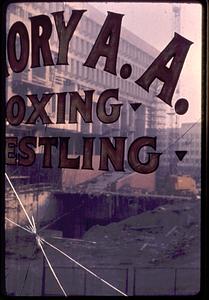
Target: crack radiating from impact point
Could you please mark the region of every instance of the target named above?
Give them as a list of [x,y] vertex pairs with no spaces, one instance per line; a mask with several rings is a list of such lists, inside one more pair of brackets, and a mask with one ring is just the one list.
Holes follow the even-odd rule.
[[77,261],[64,252],[47,241],[37,234],[36,224],[33,215],[30,220],[30,218],[26,211],[24,206],[14,187],[9,178],[7,174],[5,172],[5,175],[15,194],[27,218],[30,224],[30,225],[26,227],[26,228],[13,221],[6,217],[4,218],[8,221],[12,223],[18,227],[26,231],[35,236],[37,244],[41,250],[46,260],[53,275],[64,295],[65,296],[67,297],[67,294],[62,286],[48,258],[46,253],[43,248],[42,243],[46,244],[66,257],[73,262],[92,275],[105,284],[124,296],[129,296],[105,280]]
[[8,175],[7,174],[6,172],[5,175],[5,176],[11,187],[15,195],[19,202],[19,203],[21,206],[31,226],[32,228],[33,226],[33,224],[23,204],[19,196],[16,191],[16,190],[13,185]]
[[61,250],[45,240],[46,239],[41,238],[42,241],[55,250],[56,250],[73,262],[92,275],[102,282],[109,286],[110,287],[124,296],[129,296],[123,292],[99,276],[83,265],[81,264],[70,256]]
[[48,258],[41,244],[41,240],[42,240],[38,234],[36,232],[36,227],[33,216],[32,219],[34,224],[34,228],[33,226],[32,230],[29,230],[13,221],[6,217],[5,218],[5,219],[18,227],[28,232],[33,235],[35,234],[36,236],[36,240],[37,244],[41,250],[46,260],[53,275],[54,275],[55,279],[60,287],[64,295],[67,296],[67,295],[58,278]]
[[6,220],[20,228],[32,234],[33,234],[32,230],[30,229],[28,228],[30,227],[27,228],[20,225],[10,219],[6,217],[5,218]]
[[65,296],[67,297],[68,296],[59,280],[49,260],[47,256],[45,251],[44,250],[42,244],[43,239],[41,237],[37,236],[36,238],[38,246],[39,246],[46,260],[53,275],[58,284],[64,295]]
[[30,225],[26,228],[20,225],[6,217],[4,218],[15,225],[20,228],[28,232],[33,235],[35,235],[37,244],[40,248],[49,266],[51,271],[54,276],[64,295],[67,296],[67,295],[59,280],[56,275],[55,271],[54,271],[52,266],[41,244],[41,239],[37,232],[35,221],[33,215],[30,220],[30,218],[19,196],[16,191],[16,190],[10,180],[10,179],[6,172],[5,175],[7,179],[21,206],[28,220]]

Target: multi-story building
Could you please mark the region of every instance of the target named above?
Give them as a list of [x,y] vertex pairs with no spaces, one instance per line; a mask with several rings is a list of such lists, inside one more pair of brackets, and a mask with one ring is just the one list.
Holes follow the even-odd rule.
[[[107,15],[102,13],[89,4],[79,3],[73,4],[64,2],[50,3],[46,2],[42,3],[25,3],[11,4],[7,12],[7,22],[8,30],[15,21],[22,21],[26,26],[30,36],[30,17],[42,14],[47,14],[51,19],[53,26],[52,34],[50,40],[50,47],[55,66],[30,68],[30,56],[28,65],[24,71],[20,73],[14,73],[9,69],[10,75],[7,80],[7,100],[14,94],[22,95],[27,103],[27,111],[30,111],[30,103],[25,95],[38,93],[39,97],[44,93],[52,92],[56,93],[61,92],[65,92],[78,91],[81,96],[84,97],[84,90],[94,90],[93,101],[93,123],[85,124],[78,113],[78,122],[75,124],[68,124],[67,113],[69,114],[69,109],[70,101],[67,101],[66,108],[66,124],[51,124],[41,127],[49,132],[58,134],[65,131],[73,133],[78,137],[80,133],[108,136],[127,136],[126,153],[128,146],[136,137],[146,135],[158,136],[158,141],[159,145],[164,143],[164,137],[161,129],[165,127],[165,104],[160,100],[156,98],[159,81],[157,80],[152,84],[148,93],[136,84],[135,82],[143,73],[156,57],[159,53],[156,49],[131,32],[122,27],[117,62],[117,76],[104,71],[104,58],[100,58],[95,69],[89,68],[83,65],[87,58],[94,44]],[[53,18],[51,12],[64,11],[65,20],[68,20],[71,14],[72,9],[86,9],[77,27],[69,44],[68,59],[68,65],[56,65],[56,59],[58,51],[58,38]],[[96,103],[99,96],[103,91],[111,88],[119,88],[119,100],[123,105],[120,118],[114,124],[102,124],[98,119],[96,115]],[[50,118],[56,122],[56,99],[54,96],[47,106],[47,110]],[[120,77],[120,68],[127,63],[132,66],[132,74],[127,80]],[[38,124],[31,129],[31,125],[21,126],[24,130],[38,130],[40,133],[40,124]],[[135,112],[129,104],[134,102],[138,102],[142,103],[139,109]],[[74,149],[78,146],[78,141],[75,137],[72,153],[76,154],[80,151]],[[16,130],[16,128],[9,126],[7,132]]]
[[[171,142],[170,137],[173,133],[173,128],[162,129],[162,137],[164,134],[165,138],[164,148],[162,149],[163,157],[160,166],[158,170],[158,178],[159,186],[164,185],[163,180],[166,176],[173,175],[187,175],[193,177],[199,185],[201,181],[201,123],[182,123],[181,127],[175,129],[175,136]],[[174,151],[186,151],[186,153],[182,160],[179,160]]]
[[201,174],[201,123],[183,123],[180,129],[180,136],[182,136],[181,141],[180,139],[180,144],[179,148],[183,150],[187,151],[187,153],[184,159],[178,165],[179,172],[182,174],[190,175],[194,177],[200,184]]

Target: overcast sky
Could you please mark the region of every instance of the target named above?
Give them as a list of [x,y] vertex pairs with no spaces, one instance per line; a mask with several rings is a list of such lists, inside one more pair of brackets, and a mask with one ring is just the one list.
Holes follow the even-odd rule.
[[[168,3],[119,3],[102,2],[98,3],[90,3],[93,5],[104,13],[111,11],[125,14],[122,21],[122,25],[161,51],[170,41],[174,35],[175,28],[174,23],[174,17],[172,11],[172,4]],[[180,122],[195,122],[200,118],[201,108],[201,29],[201,19],[202,9],[201,5],[192,3],[194,4],[181,4],[181,21],[180,34],[194,43],[190,48],[183,68],[180,77],[180,97],[186,98],[190,104],[189,110],[185,115],[180,117]]]

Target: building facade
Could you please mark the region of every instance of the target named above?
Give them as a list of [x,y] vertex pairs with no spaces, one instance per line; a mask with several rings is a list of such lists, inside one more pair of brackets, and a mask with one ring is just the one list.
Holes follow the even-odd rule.
[[[175,129],[175,136],[172,142],[170,140],[170,136],[173,135],[173,128],[169,128],[163,129],[164,133],[161,134],[165,136],[165,147],[162,152],[163,154],[163,158],[159,167],[157,171],[159,186],[164,186],[165,183],[163,181],[167,176],[174,175],[182,175],[191,176],[196,182],[199,186],[201,182],[201,122],[195,123],[182,123],[181,127]],[[186,151],[186,153],[182,160],[179,160],[175,152],[176,151]]]
[[199,184],[200,184],[201,180],[201,125],[200,121],[199,123],[183,123],[180,129],[180,136],[181,134],[182,138],[180,141],[180,148],[183,150],[187,151],[187,153],[185,157],[179,165],[179,171],[183,174],[189,174],[194,177]]
[[[156,79],[152,84],[148,93],[134,82],[139,78],[158,55],[159,51],[131,32],[122,27],[121,32],[117,62],[117,76],[104,71],[105,58],[101,57],[98,62],[95,69],[83,66],[94,44],[104,22],[107,14],[103,14],[88,3],[67,3],[63,2],[51,3],[47,2],[41,3],[22,3],[10,5],[7,14],[7,31],[15,21],[22,21],[26,26],[30,35],[31,25],[30,18],[43,13],[50,17],[53,27],[52,34],[50,38],[50,47],[55,66],[50,66],[31,68],[30,55],[28,65],[22,73],[14,73],[8,66],[9,76],[7,80],[7,100],[16,93],[25,99],[27,106],[27,114],[32,110],[31,104],[25,95],[32,94],[38,94],[39,98],[44,93],[56,93],[77,91],[84,99],[84,91],[89,90],[94,90],[93,99],[93,122],[88,124],[83,121],[78,112],[78,122],[74,124],[69,124],[68,121],[70,98],[67,98],[66,105],[66,124],[56,124],[56,112],[57,108],[56,97],[54,96],[47,106],[46,111],[55,124],[42,125],[41,120],[37,120],[35,125],[22,126],[24,135],[26,129],[35,131],[40,136],[47,133],[60,135],[66,133],[78,135],[82,134],[113,137],[118,136],[127,136],[125,160],[126,159],[128,146],[135,138],[146,135],[157,136],[157,145],[162,149],[165,141],[164,135],[164,131],[166,115],[166,111],[164,103],[156,97],[160,82]],[[64,16],[67,23],[73,9],[86,9],[77,27],[69,44],[68,59],[68,65],[56,65],[58,49],[58,38],[53,18],[52,13],[58,11],[64,11]],[[114,124],[104,124],[99,121],[96,115],[96,104],[99,96],[105,89],[119,88],[119,102],[123,104],[120,117]],[[123,65],[129,63],[132,67],[132,75],[127,79],[120,78],[120,70]],[[82,154],[76,149],[80,141],[75,137],[69,154]],[[138,102],[142,104],[139,109],[135,112],[129,104]],[[7,133],[17,130],[11,126],[7,126]],[[95,155],[99,154],[96,147]],[[18,52],[18,42],[18,38],[16,45]],[[40,152],[43,150],[36,150]]]

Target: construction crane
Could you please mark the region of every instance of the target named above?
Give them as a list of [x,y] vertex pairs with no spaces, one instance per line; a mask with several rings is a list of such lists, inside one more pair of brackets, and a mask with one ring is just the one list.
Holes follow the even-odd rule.
[[[170,108],[167,114],[168,116],[169,126],[170,130],[169,135],[169,145],[173,144],[175,145],[169,148],[169,154],[168,152],[170,164],[169,169],[170,174],[176,174],[177,170],[177,160],[175,155],[175,151],[178,150],[176,144],[175,144],[174,144],[177,139],[178,137],[177,128],[179,128],[179,117],[175,112],[174,107]],[[173,38],[175,32],[179,34],[180,34],[181,30],[181,4],[179,3],[172,3],[172,27],[171,25],[172,30],[171,34],[171,38]],[[180,98],[180,86],[179,82],[178,82],[174,96],[173,103],[177,101],[176,100]]]
[[[172,36],[174,32],[181,34],[181,4],[179,3],[173,3],[172,6],[172,11],[173,15],[172,22]],[[176,87],[175,96],[176,99],[179,99],[180,97],[180,83],[178,80],[178,83]],[[179,127],[179,117],[176,113],[176,118],[175,123],[176,121],[176,127]]]

